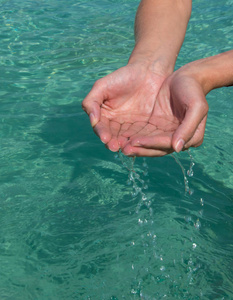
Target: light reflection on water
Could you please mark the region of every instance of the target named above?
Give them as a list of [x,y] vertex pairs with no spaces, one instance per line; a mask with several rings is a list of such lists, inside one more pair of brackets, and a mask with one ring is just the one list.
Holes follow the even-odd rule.
[[[232,88],[212,92],[208,97],[210,109],[204,145],[188,154],[182,153],[176,157],[180,162],[180,167],[172,157],[131,160],[122,156],[120,160],[107,150],[92,132],[87,117],[81,110],[80,103],[97,78],[105,75],[126,63],[133,45],[133,19],[138,1],[130,0],[117,2],[111,1],[38,1],[1,1],[1,70],[0,137],[1,144],[0,163],[0,299],[7,299],[161,299],[165,297],[169,299],[232,299],[232,213],[232,127],[231,108]],[[232,1],[215,1],[211,4],[199,0],[194,5],[192,17],[184,45],[177,63],[177,68],[192,59],[214,54],[232,48]],[[220,10],[222,15],[216,19],[216,12]],[[192,161],[196,164],[192,170]]]

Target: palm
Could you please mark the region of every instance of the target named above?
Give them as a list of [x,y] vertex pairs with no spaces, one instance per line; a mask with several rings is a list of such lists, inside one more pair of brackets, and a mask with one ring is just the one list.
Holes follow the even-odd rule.
[[130,136],[130,140],[124,146],[123,152],[128,155],[147,156],[159,156],[174,152],[174,144],[173,140],[184,131],[187,131],[189,141],[185,146],[186,149],[192,146],[199,146],[202,142],[204,135],[205,126],[207,115],[207,104],[202,89],[193,79],[187,77],[185,78],[174,75],[165,80],[154,103],[153,109],[152,113],[144,127],[133,135]]
[[120,69],[104,78],[104,83],[99,82],[99,85],[105,84],[104,99],[100,109],[100,120],[94,128],[94,130],[101,140],[106,143],[108,148],[113,151],[117,151],[125,146],[129,139],[136,134],[141,131],[147,126],[151,116],[155,102],[156,97],[164,79],[163,77],[153,73],[132,65],[127,65],[129,66]]
[[[91,115],[95,114],[95,120],[92,124],[95,132],[111,151],[118,151],[120,147],[125,155],[144,156],[160,156],[183,149],[199,146],[203,140],[208,107],[202,88],[198,82],[190,75],[186,73],[182,68],[166,78],[151,71],[142,65],[128,65],[97,81],[91,91],[83,102],[83,107],[92,120]],[[182,148],[178,147],[180,140],[182,143]]]

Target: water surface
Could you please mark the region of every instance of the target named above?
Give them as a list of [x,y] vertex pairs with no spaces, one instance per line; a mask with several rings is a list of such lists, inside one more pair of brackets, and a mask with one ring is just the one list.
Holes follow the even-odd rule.
[[[232,167],[233,125],[232,110],[233,88],[212,91],[207,97],[210,107],[204,144],[191,152],[195,163],[193,177],[188,177],[191,194],[186,193],[182,170],[172,157],[136,159],[133,168],[144,182],[134,179],[138,187],[146,187],[136,195],[132,183],[128,182],[129,172],[120,159],[105,148],[92,131],[88,119],[81,109],[81,102],[97,79],[126,64],[134,44],[133,29],[134,17],[139,0],[65,1],[28,1],[10,0],[0,2],[1,11],[0,15],[1,25],[0,69],[1,73],[0,132],[1,149],[0,158],[0,298],[6,300],[113,299],[232,299],[233,233],[233,176]],[[196,0],[193,4],[193,11],[184,44],[177,62],[177,68],[190,61],[232,49],[233,19],[233,1],[211,1]],[[181,153],[178,157],[187,172],[191,160],[188,153]],[[125,162],[131,167],[131,160]]]

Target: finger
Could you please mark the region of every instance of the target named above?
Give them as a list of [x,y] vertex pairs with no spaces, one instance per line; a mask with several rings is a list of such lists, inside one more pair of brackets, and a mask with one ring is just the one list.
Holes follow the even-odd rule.
[[171,153],[175,150],[172,149],[165,151],[162,150],[148,149],[140,147],[134,147],[129,144],[127,144],[122,150],[123,154],[124,154],[128,156],[148,157],[158,157],[166,155]]
[[166,151],[173,151],[172,144],[172,137],[173,133],[171,132],[166,132],[158,131],[157,134],[156,134],[149,136],[139,136],[133,137],[130,141],[131,146],[135,147],[139,147],[147,149],[159,150]]
[[106,145],[108,149],[114,152],[118,151],[119,150],[118,135],[119,131],[121,126],[120,123],[114,121],[110,121],[109,123],[110,129],[112,136],[110,140],[107,144],[108,145]]
[[189,107],[186,112],[184,120],[175,132],[172,138],[172,144],[173,148],[176,152],[180,152],[189,141],[194,135],[196,130],[203,119],[207,114],[208,110],[208,105],[205,99],[204,95],[203,96],[204,99],[201,99],[201,101],[197,101],[195,105],[193,107]]
[[102,104],[107,98],[106,91],[106,87],[105,80],[101,79],[97,80],[99,81],[96,81],[88,95],[85,98],[82,103],[82,107],[83,109],[89,116],[92,127],[93,127],[99,122],[100,118],[100,108]]
[[195,132],[193,137],[189,140],[189,142],[185,144],[184,149],[185,150],[189,149],[191,147],[198,147],[202,144],[204,139],[205,127],[207,119],[207,117],[205,117],[200,124]]
[[104,144],[106,144],[111,140],[112,136],[111,129],[110,131],[109,119],[101,115],[100,120],[95,126],[93,129],[96,134],[101,140]]

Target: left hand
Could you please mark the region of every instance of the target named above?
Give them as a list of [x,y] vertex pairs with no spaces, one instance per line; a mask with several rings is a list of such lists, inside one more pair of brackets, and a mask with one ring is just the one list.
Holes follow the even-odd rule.
[[208,106],[202,86],[194,75],[190,72],[188,67],[184,67],[175,72],[164,81],[156,99],[155,100],[153,110],[146,126],[136,133],[130,136],[128,141],[121,150],[125,155],[136,156],[162,156],[176,151],[177,152],[188,149],[190,147],[197,147],[201,145],[203,141],[208,110]]

